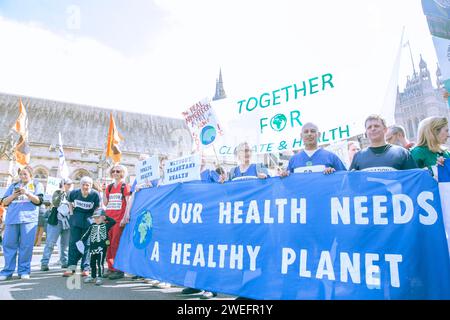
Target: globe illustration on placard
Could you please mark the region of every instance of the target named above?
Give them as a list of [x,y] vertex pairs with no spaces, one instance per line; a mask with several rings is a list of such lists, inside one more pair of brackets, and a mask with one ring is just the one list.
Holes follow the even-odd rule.
[[277,131],[281,131],[286,127],[287,121],[286,116],[282,114],[276,114],[271,120],[270,124],[273,130]]
[[142,249],[146,248],[149,244],[152,238],[153,221],[151,213],[145,210],[137,219],[133,232],[133,240],[134,246],[138,249]]
[[208,125],[210,126],[205,126],[202,130],[200,135],[201,143],[204,145],[208,145],[212,143],[215,139],[217,134],[216,131],[216,129],[212,126]]

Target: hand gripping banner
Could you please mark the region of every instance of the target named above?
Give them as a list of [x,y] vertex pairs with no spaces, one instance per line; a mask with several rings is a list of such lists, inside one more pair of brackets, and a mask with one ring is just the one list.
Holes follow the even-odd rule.
[[325,176],[321,173],[295,174],[283,179],[277,178],[231,182],[223,184],[192,182],[142,190],[136,196],[129,224],[124,229],[114,267],[126,272],[183,286],[258,299],[450,299],[450,263],[437,182],[424,169],[395,172],[340,172]]

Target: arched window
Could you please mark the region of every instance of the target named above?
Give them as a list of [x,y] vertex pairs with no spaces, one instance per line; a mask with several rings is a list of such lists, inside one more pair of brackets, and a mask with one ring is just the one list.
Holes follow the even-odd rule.
[[44,180],[46,181],[48,177],[48,171],[47,169],[42,167],[37,167],[39,168],[35,168],[34,171],[33,177],[36,179],[40,180],[40,181]]
[[77,169],[72,175],[72,179],[76,185],[77,184],[80,182],[80,181],[82,177],[87,176],[91,177],[92,179],[92,174],[88,171],[85,169]]
[[33,175],[33,179],[38,181],[43,184],[44,188],[46,188],[47,183],[47,179],[49,175],[49,171],[44,167],[35,167],[34,170]]

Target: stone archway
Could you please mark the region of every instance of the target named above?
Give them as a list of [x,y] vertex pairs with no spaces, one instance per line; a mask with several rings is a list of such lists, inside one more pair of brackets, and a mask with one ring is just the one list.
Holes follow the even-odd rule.
[[45,188],[47,184],[47,180],[49,175],[49,171],[46,167],[42,166],[38,166],[33,169],[33,179],[35,179],[41,183],[42,183]]
[[79,183],[82,177],[87,176],[92,178],[92,175],[88,170],[84,169],[77,169],[72,173],[71,178],[76,186],[80,184]]

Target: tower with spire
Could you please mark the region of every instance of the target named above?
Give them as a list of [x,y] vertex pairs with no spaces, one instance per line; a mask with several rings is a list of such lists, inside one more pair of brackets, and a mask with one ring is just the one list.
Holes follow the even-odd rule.
[[402,125],[406,130],[409,139],[416,142],[418,138],[418,126],[421,120],[431,116],[442,116],[449,117],[450,113],[445,100],[443,97],[441,78],[441,72],[439,66],[437,66],[436,77],[436,88],[434,87],[427,64],[420,54],[419,73],[416,72],[414,66],[412,75],[407,77],[406,85],[402,91],[397,87],[397,97],[395,109],[395,120],[396,124]]
[[214,101],[226,98],[226,94],[223,85],[223,83],[221,69],[220,69],[219,73],[219,77],[220,78],[216,79],[216,87],[215,94],[212,100]]

